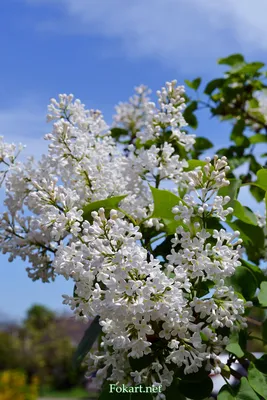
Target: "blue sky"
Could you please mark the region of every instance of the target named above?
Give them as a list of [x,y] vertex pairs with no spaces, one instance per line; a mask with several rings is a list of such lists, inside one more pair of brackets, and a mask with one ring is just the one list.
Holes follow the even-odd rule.
[[[46,151],[47,144],[42,138],[51,128],[45,121],[47,105],[51,97],[56,97],[58,93],[72,93],[90,108],[101,109],[110,123],[115,104],[128,98],[133,93],[133,87],[142,83],[148,85],[154,91],[162,86],[165,81],[175,79],[182,84],[184,80],[202,76],[206,81],[218,76],[223,70],[216,65],[216,59],[234,52],[242,52],[248,60],[267,62],[267,0],[212,0],[1,0],[0,25],[1,70],[0,133],[9,142],[21,142],[27,145],[24,156],[34,154],[37,158]],[[62,310],[61,295],[72,291],[72,284],[61,279],[52,284],[32,283],[27,277],[25,270],[26,265],[17,260],[10,264],[5,256],[1,255],[1,272],[0,291],[1,295],[0,316],[7,315],[13,319],[22,319],[26,310],[33,302],[45,304],[56,310]],[[210,137],[219,146],[227,144],[228,127],[208,119],[207,115],[201,114],[198,134]],[[2,210],[3,193],[0,193]]]

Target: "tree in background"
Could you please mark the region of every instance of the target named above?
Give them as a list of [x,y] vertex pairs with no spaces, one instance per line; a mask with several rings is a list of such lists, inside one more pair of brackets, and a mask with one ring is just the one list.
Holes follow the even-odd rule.
[[[186,81],[187,86],[191,89],[195,91],[196,95],[192,98],[186,96],[187,106],[184,113],[184,117],[191,128],[197,129],[198,125],[197,113],[203,110],[208,110],[212,118],[216,118],[221,122],[227,122],[231,124],[232,128],[229,137],[231,144],[228,148],[223,148],[218,151],[217,154],[227,156],[229,164],[232,170],[230,176],[235,177],[234,170],[242,165],[247,164],[247,173],[242,173],[239,177],[243,183],[250,183],[260,169],[267,166],[266,158],[267,128],[267,74],[265,69],[263,71],[264,63],[260,62],[246,62],[244,58],[241,54],[234,54],[217,61],[221,65],[226,65],[229,69],[225,71],[224,76],[214,79],[206,84],[201,94],[201,78],[197,78],[192,81]],[[212,143],[199,137],[196,141],[193,156],[198,156],[204,151],[212,147]],[[250,188],[251,193],[257,201],[263,200],[265,191],[255,185],[251,185]]]
[[[42,305],[33,305],[27,312],[26,318],[21,326],[12,329],[11,332],[1,332],[0,355],[0,370],[17,369],[24,370],[29,380],[37,376],[41,387],[50,387],[55,390],[67,389],[81,384],[83,377],[83,370],[73,368],[73,358],[75,347],[69,334],[60,324],[62,318],[57,316],[54,312]],[[71,324],[71,319],[68,323]]]
[[30,329],[36,331],[41,331],[46,329],[56,318],[56,314],[45,306],[39,305],[36,304],[31,307],[27,312],[26,318],[24,322],[24,325],[26,329]]

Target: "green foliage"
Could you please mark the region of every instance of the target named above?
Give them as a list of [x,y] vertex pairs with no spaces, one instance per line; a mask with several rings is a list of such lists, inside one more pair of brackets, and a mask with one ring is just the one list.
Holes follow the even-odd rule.
[[193,80],[194,81],[185,80],[185,82],[187,85],[188,86],[194,90],[197,90],[199,87],[201,83],[201,79],[200,77]]
[[166,190],[162,190],[155,188],[151,186],[150,188],[152,193],[154,204],[154,209],[152,214],[150,218],[158,218],[162,219],[167,229],[168,234],[172,234],[175,233],[177,227],[180,225],[184,226],[181,220],[176,221],[173,214],[172,209],[181,202],[184,203],[183,200],[171,192]]
[[225,83],[225,79],[221,78],[217,79],[215,79],[209,82],[206,86],[204,92],[205,94],[210,95],[212,94],[214,90],[221,88],[224,84]]
[[206,162],[202,160],[198,160],[192,159],[187,161],[189,166],[184,168],[185,171],[189,171],[193,170],[198,167],[204,167],[206,164]]
[[152,364],[151,363],[155,361],[155,359],[151,354],[147,354],[140,358],[135,358],[129,357],[129,362],[133,371],[140,371],[144,368],[145,368]]
[[[42,391],[42,396],[46,397],[44,398],[62,399],[66,400],[67,399],[73,400],[75,397],[75,400],[80,399],[84,400],[88,398],[88,391],[84,389],[81,387],[74,387],[67,390],[63,390],[57,391],[49,389],[45,390]],[[98,394],[96,393],[91,393],[90,391],[90,399],[93,398],[98,398]]]
[[261,372],[265,374],[267,374],[267,354],[265,354],[260,358],[255,360],[255,365],[257,369]]
[[250,143],[252,144],[263,143],[267,143],[267,136],[263,134],[256,134],[252,136],[249,139]]
[[231,389],[226,385],[223,386],[218,395],[217,400],[259,400],[259,398],[255,392],[250,385],[248,381],[245,377],[241,377],[240,385],[236,388]]
[[267,169],[260,169],[257,173],[257,180],[251,184],[258,187],[265,191],[267,191]]
[[237,199],[239,191],[239,189],[241,185],[241,180],[231,178],[233,179],[229,179],[230,184],[227,186],[223,187],[219,189],[218,194],[220,196],[229,196],[230,198],[230,200],[225,207],[227,208],[230,207],[234,207],[235,200]]
[[150,186],[150,188],[152,193],[154,204],[154,209],[151,218],[159,218],[164,219],[171,220],[175,217],[172,211],[173,207],[174,207],[180,203],[178,202],[182,202],[184,201],[171,192],[167,190],[161,190]]
[[245,223],[257,226],[257,219],[255,215],[248,207],[242,206],[240,202],[236,200],[234,200],[234,208],[233,215],[239,219],[241,221],[245,222]]
[[221,58],[218,60],[218,64],[228,65],[234,67],[232,66],[240,65],[244,64],[244,59],[243,55],[239,54],[233,54],[225,58]]
[[235,333],[234,333],[230,336],[230,340],[229,343],[226,348],[226,349],[229,353],[233,354],[238,358],[242,358],[245,354],[242,348],[241,349],[239,334]]
[[232,276],[228,279],[229,283],[233,286],[235,290],[243,295],[245,299],[250,300],[253,298],[255,293],[258,286],[256,277],[255,276],[252,271],[243,265],[238,267],[237,267],[235,272],[233,276]]
[[21,343],[19,339],[13,335],[7,332],[0,332],[0,370],[9,370],[14,369],[21,365],[22,359],[22,357],[20,353]]
[[121,137],[128,136],[128,134],[129,134],[127,130],[117,127],[115,127],[111,129],[111,136],[115,139],[119,140],[120,138]]
[[83,219],[92,222],[93,218],[92,218],[91,214],[93,211],[97,211],[101,208],[103,208],[107,211],[109,211],[113,209],[118,210],[119,203],[127,196],[125,195],[121,196],[116,196],[108,198],[107,199],[93,202],[87,205],[83,208]]
[[49,326],[56,316],[55,313],[46,307],[42,305],[36,305],[38,304],[34,305],[27,311],[27,315],[25,321],[24,320],[25,326],[29,329],[33,329],[40,330],[44,329]]
[[261,283],[267,279],[266,275],[264,274],[262,269],[258,266],[251,263],[246,260],[242,259],[241,258],[242,265],[247,268],[252,272],[254,276],[257,281],[257,287],[259,288]]
[[[267,143],[267,123],[265,118],[261,113],[259,109],[259,93],[265,90],[267,86],[265,66],[262,62],[247,62],[242,54],[233,54],[218,60],[218,64],[226,66],[226,70],[223,77],[219,77],[212,80],[205,85],[203,92],[203,99],[200,94],[196,99],[187,98],[187,105],[185,117],[186,120],[193,129],[198,126],[197,114],[198,110],[205,108],[210,112],[211,116],[217,118],[221,121],[226,121],[232,123],[232,130],[229,137],[233,144],[227,148],[219,149],[216,154],[227,156],[231,168],[234,169],[249,161],[249,168],[246,174],[239,175],[243,183],[251,182],[252,177],[251,173],[255,174],[263,167],[256,159],[253,153],[255,146],[261,145]],[[261,201],[264,196],[258,185],[258,188],[251,187],[251,193],[257,201]],[[184,81],[190,88],[195,90],[199,88],[198,80]],[[201,154],[193,150],[192,154],[195,159]]]
[[267,282],[262,282],[260,286],[260,290],[258,294],[258,299],[261,305],[265,307],[267,307]]
[[180,393],[184,395],[187,398],[195,400],[201,400],[206,398],[211,393],[213,388],[213,384],[212,380],[208,375],[208,373],[204,370],[200,370],[196,373],[192,373],[181,377],[181,379],[178,388]]
[[195,140],[194,149],[192,152],[192,158],[195,159],[199,157],[205,151],[213,147],[213,145],[211,141],[204,137],[197,136]]
[[90,351],[94,343],[100,334],[101,332],[101,327],[99,324],[99,318],[97,315],[86,330],[82,339],[80,342],[76,351],[73,358],[75,367],[79,366],[88,352]]
[[187,107],[184,111],[183,115],[186,121],[189,125],[191,127],[195,129],[199,126],[198,125],[197,119],[194,113],[197,109],[198,108],[198,104],[197,101],[192,101]]
[[69,333],[65,331],[65,319],[61,319],[52,311],[46,307],[39,305],[34,305],[28,310],[26,318],[21,326],[13,327],[11,332],[0,332],[0,370],[15,369],[19,369],[24,370],[29,380],[35,374],[39,380],[42,390],[46,385],[56,390],[66,389],[80,384],[84,372],[81,368],[73,369],[72,362],[74,350]]
[[250,385],[254,390],[257,393],[265,399],[267,399],[267,379],[266,375],[265,375],[257,369],[255,365],[251,362],[249,366],[248,373],[248,381]]
[[233,222],[228,222],[228,225],[235,231],[240,231],[240,236],[243,241],[243,245],[245,248],[250,261],[255,262],[253,263],[258,263],[262,256],[262,253],[264,249],[264,244],[265,236],[262,227],[252,225],[238,219]]

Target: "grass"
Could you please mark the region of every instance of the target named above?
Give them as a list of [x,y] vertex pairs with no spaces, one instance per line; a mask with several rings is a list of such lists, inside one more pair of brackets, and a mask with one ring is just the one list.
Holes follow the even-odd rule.
[[42,397],[49,398],[47,397],[55,398],[59,398],[57,399],[63,398],[88,399],[89,397],[92,398],[97,398],[97,393],[92,392],[88,393],[87,391],[82,388],[76,387],[78,388],[73,388],[69,390],[60,391],[56,391],[48,390],[42,393]]

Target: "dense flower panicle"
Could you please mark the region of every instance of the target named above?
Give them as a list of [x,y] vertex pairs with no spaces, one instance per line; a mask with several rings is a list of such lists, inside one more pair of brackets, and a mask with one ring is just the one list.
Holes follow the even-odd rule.
[[[246,321],[243,315],[249,304],[238,298],[232,287],[226,286],[225,279],[231,276],[240,265],[241,245],[238,231],[229,234],[221,224],[233,210],[228,204],[231,198],[221,195],[217,192],[230,183],[225,176],[229,170],[226,157],[207,158],[204,166],[188,171],[188,162],[177,153],[177,145],[189,151],[194,143],[194,136],[181,131],[186,124],[182,114],[184,107],[184,88],[171,81],[158,92],[158,107],[150,101],[148,88],[140,86],[128,104],[119,104],[114,122],[128,131],[132,140],[125,153],[114,141],[100,111],[86,110],[82,103],[71,95],[61,94],[58,100],[52,99],[49,108],[48,120],[53,122],[53,131],[44,137],[49,142],[48,153],[37,162],[32,157],[24,163],[17,162],[15,145],[7,145],[0,141],[0,156],[7,169],[4,175],[7,195],[5,201],[7,212],[2,214],[0,228],[0,244],[2,252],[10,255],[10,262],[18,256],[29,263],[28,272],[31,279],[53,280],[58,274],[75,281],[75,292],[73,296],[64,295],[64,303],[69,304],[76,315],[86,321],[98,315],[103,334],[100,351],[88,355],[89,372],[97,370],[97,377],[100,381],[107,377],[112,381],[122,383],[170,386],[177,368],[185,374],[195,373],[201,368],[218,373],[222,365],[219,356],[227,344],[230,333],[245,328]],[[177,228],[171,243],[172,247],[164,262],[153,256],[153,247],[147,232],[166,232],[166,221],[153,216],[153,203],[148,184],[159,188],[166,181],[184,194],[172,210]],[[85,218],[84,207],[94,202],[125,195],[117,210],[98,208]],[[150,356],[151,363],[138,372],[133,366],[132,360]],[[211,217],[217,221],[216,229],[211,229],[207,222]]]
[[148,96],[149,92],[146,87],[141,86],[135,90],[139,93],[132,98],[131,97],[129,103],[120,103],[116,108],[117,113],[114,118],[114,123],[118,124],[138,138],[144,143],[152,139],[159,138],[165,132],[169,132],[171,138],[181,144],[188,150],[191,148],[195,141],[194,139],[195,135],[189,135],[179,130],[187,125],[182,113],[185,107],[184,90],[184,86],[176,86],[177,81],[166,82],[166,86],[157,92],[159,107],[158,109],[155,103],[151,102]]
[[[90,359],[94,366],[102,366],[99,377],[105,377],[109,366],[113,366],[111,380],[130,382],[129,373],[131,368],[128,357],[139,358],[151,353],[158,364],[158,372],[150,366],[137,373],[137,371],[130,373],[136,383],[147,382],[149,376],[165,387],[172,382],[173,365],[183,368],[185,374],[191,373],[206,365],[207,370],[220,371],[221,362],[218,356],[222,351],[228,342],[228,336],[223,337],[215,331],[226,326],[231,331],[242,329],[247,325],[243,315],[246,307],[250,305],[237,297],[232,289],[224,285],[224,279],[234,273],[236,267],[240,265],[240,248],[239,232],[228,233],[223,229],[210,233],[199,223],[193,223],[192,218],[199,215],[199,205],[192,198],[187,200],[189,215],[183,215],[183,222],[187,223],[188,230],[178,226],[173,243],[172,253],[167,257],[169,263],[166,267],[166,275],[162,273],[157,260],[152,259],[147,263],[147,252],[135,241],[142,239],[138,235],[129,245],[126,233],[133,230],[135,226],[121,222],[114,210],[109,221],[105,219],[104,210],[93,214],[94,222],[89,228],[85,222],[86,234],[91,233],[88,237],[82,236],[87,245],[85,249],[79,244],[80,256],[88,254],[86,261],[76,258],[76,252],[63,248],[63,257],[55,262],[66,272],[65,254],[72,254],[72,259],[68,258],[67,263],[72,269],[67,271],[67,275],[75,276],[76,284],[76,298],[65,297],[65,302],[70,304],[79,316],[99,315],[104,334],[102,345],[104,349],[113,348],[112,353],[105,352],[97,365],[95,355]],[[213,191],[228,184],[221,170],[226,167],[226,159],[221,162],[215,156],[213,166],[207,159],[206,172],[200,180],[200,170],[194,171],[198,178],[195,182],[198,200],[203,204]],[[214,281],[213,292],[208,298],[195,297],[197,284]],[[210,213],[220,219],[222,211],[216,195],[211,203],[200,214]],[[159,351],[155,352],[154,342],[150,337],[160,340],[165,340],[168,352],[161,356]],[[123,224],[126,229],[119,240],[117,230]],[[230,198],[223,198],[222,203],[226,205]],[[179,214],[179,205],[173,211]],[[82,277],[81,273],[86,275],[86,280]],[[189,193],[194,189],[191,184]],[[211,181],[208,186],[206,178]],[[93,287],[89,283],[89,276]]]
[[[157,108],[155,103],[149,101],[148,92],[146,87],[142,86],[136,89],[138,94],[131,98],[129,103],[121,103],[116,108],[117,114],[114,118],[115,123],[130,132],[132,141],[139,140],[141,144],[146,144],[155,140],[155,144],[137,149],[132,143],[128,148],[129,157],[132,161],[132,168],[137,171],[150,182],[155,182],[155,177],[159,175],[158,180],[171,179],[175,184],[180,184],[181,180],[181,175],[183,168],[187,166],[187,162],[179,157],[175,152],[175,145],[182,145],[187,151],[191,149],[195,142],[194,135],[187,134],[181,130],[187,125],[184,119],[182,112],[185,108],[184,101],[184,86],[176,86],[177,81],[166,82],[166,86],[157,92],[159,107]],[[165,137],[162,143],[162,137]]]
[[131,97],[127,103],[120,103],[115,107],[116,113],[114,116],[114,125],[116,126],[120,125],[128,131],[131,131],[135,133],[141,131],[149,120],[153,117],[155,107],[154,103],[150,101],[149,95],[151,92],[146,86],[142,85],[135,88],[135,94]]
[[3,139],[4,139],[3,136],[0,136],[0,162],[1,166],[0,177],[0,188],[6,176],[6,175],[9,170],[14,164],[18,156],[25,146],[24,147],[21,143],[18,145],[13,144],[15,143],[9,144],[10,143],[5,143]]

